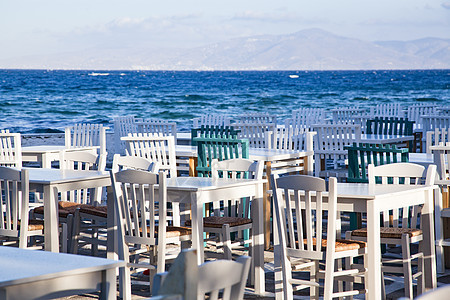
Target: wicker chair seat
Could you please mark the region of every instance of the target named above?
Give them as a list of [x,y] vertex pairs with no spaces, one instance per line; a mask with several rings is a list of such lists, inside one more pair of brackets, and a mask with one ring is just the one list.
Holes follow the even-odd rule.
[[[166,229],[166,237],[168,238],[184,236],[193,234],[191,228],[185,227],[167,226]],[[157,238],[158,230],[158,226],[155,226],[155,238]],[[150,231],[150,229],[151,228],[147,227],[147,230]],[[142,228],[140,231],[142,232]]]
[[[335,251],[338,252],[352,250],[356,250],[367,247],[366,246],[366,242],[354,240],[352,240],[336,239],[335,244]],[[327,241],[326,239],[322,239],[322,251],[326,251]],[[313,247],[316,248],[316,242],[317,244],[316,238],[313,238]],[[307,246],[307,241],[305,238],[303,241],[305,246],[306,244]]]
[[[228,224],[231,227],[243,225],[252,223],[252,220],[247,218],[235,217],[226,217],[214,216],[210,216],[208,217],[204,217],[203,220],[204,227],[221,228],[224,224]],[[187,220],[186,222],[186,226],[191,226],[191,220]]]
[[96,206],[84,204],[79,207],[80,212],[95,216],[105,218],[107,218],[107,206]]
[[[413,228],[406,228],[386,227],[381,227],[380,230],[380,237],[383,238],[390,238],[399,239],[401,238],[403,234],[407,234],[411,237],[415,237],[421,235],[422,235],[422,230]],[[360,228],[362,229],[357,229],[352,231],[352,236],[367,237],[367,228]]]

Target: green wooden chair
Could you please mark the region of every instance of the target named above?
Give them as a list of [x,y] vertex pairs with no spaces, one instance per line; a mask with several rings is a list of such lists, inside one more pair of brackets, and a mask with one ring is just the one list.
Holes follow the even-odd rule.
[[211,161],[214,159],[218,159],[219,161],[237,158],[249,158],[249,141],[246,139],[238,139],[237,136],[231,136],[216,134],[218,135],[212,134],[204,133],[197,137],[193,138],[192,140],[197,146],[198,154],[197,156],[198,160],[196,169],[199,177],[209,177],[211,170]]
[[348,175],[347,182],[368,183],[368,179],[367,168],[369,164],[374,164],[375,166],[400,162],[409,162],[409,151],[405,148],[399,148],[395,145],[381,145],[362,143],[358,144],[353,142],[353,145],[344,147],[348,152]]
[[[409,152],[407,148],[399,148],[395,145],[380,145],[364,143],[357,144],[357,142],[350,146],[345,146],[345,148],[348,152],[348,173],[347,182],[362,183],[368,183],[368,164],[374,164],[375,166],[401,162],[409,162]],[[351,230],[357,229],[361,223],[361,214],[355,213],[350,213],[350,226]]]
[[[368,134],[391,135],[410,136],[414,135],[413,129],[414,121],[410,121],[406,118],[388,117],[374,117],[376,118],[367,120],[366,125],[366,133]],[[414,144],[415,143],[411,142],[409,144],[409,150],[413,152]]]
[[206,125],[207,126],[203,125],[199,128],[195,128],[191,129],[191,145],[193,146],[197,146],[196,141],[194,141],[194,138],[199,137],[205,137],[205,138],[221,136],[222,137],[229,137],[238,138],[238,133],[239,135],[240,130],[237,130],[232,127],[228,126]]

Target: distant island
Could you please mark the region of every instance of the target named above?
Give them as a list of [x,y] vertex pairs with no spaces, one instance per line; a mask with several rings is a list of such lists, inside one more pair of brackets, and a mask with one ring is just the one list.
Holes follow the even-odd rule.
[[389,69],[450,69],[450,39],[426,38],[409,41],[381,41],[373,42],[339,36],[320,29],[309,29],[286,35],[264,35],[233,39],[200,47],[185,49],[165,49],[154,47],[150,49],[122,48],[119,45],[115,48],[93,48],[78,52],[60,53],[55,55],[18,57],[13,59],[0,60],[0,68],[7,69],[50,69],[99,70],[366,70]]

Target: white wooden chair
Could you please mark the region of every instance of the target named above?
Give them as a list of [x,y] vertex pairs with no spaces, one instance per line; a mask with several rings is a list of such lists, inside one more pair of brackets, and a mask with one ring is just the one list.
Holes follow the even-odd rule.
[[274,142],[274,137],[273,132],[277,129],[276,123],[252,122],[241,122],[232,124],[232,126],[235,130],[239,130],[238,137],[242,139],[249,139],[249,146],[252,148],[265,148],[269,149],[273,148]]
[[237,123],[272,123],[276,124],[277,122],[277,118],[275,115],[268,113],[245,113],[247,114],[240,115],[238,116],[236,124]]
[[446,128],[450,128],[450,115],[422,115],[423,132],[433,131],[437,129]]
[[[306,128],[289,126],[290,127],[279,128],[275,129],[273,140],[273,149],[297,151],[310,151],[312,154],[314,150],[313,143],[313,137],[317,133]],[[306,169],[309,170],[310,175],[312,175],[313,169],[313,156],[306,158],[306,162],[304,158],[299,158],[285,159],[271,162],[271,172],[274,174],[278,174],[302,172]],[[270,135],[267,136],[271,139]]]
[[[274,237],[275,247],[281,247],[281,265],[284,299],[293,299],[293,291],[309,288],[311,298],[319,299],[319,277],[323,277],[323,272],[319,268],[319,262],[325,261],[324,299],[331,299],[335,297],[353,296],[365,292],[365,290],[353,290],[333,292],[333,283],[340,281],[352,281],[351,277],[360,277],[366,273],[367,269],[363,268],[358,269],[351,266],[351,269],[343,270],[335,267],[342,258],[352,258],[366,255],[366,244],[362,242],[339,239],[340,227],[339,216],[337,210],[337,179],[330,176],[328,190],[324,179],[303,175],[293,175],[280,177],[272,174],[271,181],[274,197],[274,213],[276,220],[276,229],[274,229]],[[311,280],[294,279],[292,272],[309,272]],[[322,196],[328,191],[328,199],[326,206]],[[327,212],[327,223],[323,222],[323,212]],[[353,288],[352,284],[348,284],[349,288]],[[364,264],[368,261],[364,258]]]
[[450,238],[444,238],[444,233],[443,218],[450,218],[450,208],[444,208],[443,201],[443,194],[448,195],[448,186],[450,186],[449,168],[450,156],[450,141],[445,144],[440,146],[432,146],[431,149],[434,155],[434,162],[437,166],[437,172],[438,178],[436,181],[440,188],[435,191],[435,224],[436,246],[436,253],[437,269],[438,273],[443,273],[445,270],[444,251],[443,247],[450,247]]
[[[165,271],[166,259],[176,258],[167,251],[166,245],[191,241],[191,230],[186,227],[167,226],[167,196],[166,173],[162,171],[156,174],[145,171],[127,169],[116,173],[111,171],[111,181],[118,221],[118,233],[119,259],[126,261],[127,267],[119,270],[121,298],[131,299],[131,287],[130,274],[145,269],[161,272]],[[146,256],[150,257],[150,261],[143,262],[138,258]],[[155,192],[155,185],[158,185],[158,192]],[[182,243],[183,247],[187,245]]]
[[22,167],[21,137],[20,133],[11,133],[7,130],[0,130],[0,166],[6,166],[20,168]]
[[426,132],[426,153],[432,153],[431,148],[429,147],[442,144],[445,145],[445,144],[450,142],[450,128],[436,128],[432,131],[430,131]]
[[[423,253],[419,251],[416,255],[411,253],[411,243],[418,243],[422,241],[423,237],[422,231],[419,227],[420,213],[421,207],[409,205],[406,198],[404,208],[392,210],[392,222],[390,219],[390,211],[383,212],[382,217],[383,227],[380,228],[381,243],[391,245],[401,245],[402,251],[402,259],[383,258],[383,272],[402,273],[404,277],[404,281],[405,297],[412,299],[413,295],[413,280],[417,278],[418,284],[418,295],[424,291],[423,262]],[[376,189],[379,180],[381,185],[394,184],[403,184],[412,185],[423,184],[428,186],[434,185],[436,176],[436,165],[430,165],[426,170],[424,166],[411,163],[395,163],[377,166],[376,167],[371,163],[368,167],[368,173],[369,185],[373,185]],[[363,228],[346,232],[346,238],[366,241],[367,237],[367,228]],[[413,275],[411,260],[418,259],[418,271]],[[396,268],[395,264],[402,264]]]
[[[8,244],[12,240],[18,240],[19,248],[28,248],[29,238],[37,236],[44,236],[44,221],[36,219],[29,218],[29,179],[28,170],[24,169],[20,170],[14,169],[7,167],[0,167],[0,245]],[[67,228],[66,224],[62,224],[61,229],[62,236],[61,237],[62,246],[61,251],[66,253],[67,249]],[[4,243],[4,238],[7,238],[7,243]]]
[[136,156],[122,156],[116,153],[113,158],[112,166],[111,171],[116,172],[128,169],[132,169],[146,171],[154,173],[159,173],[159,162],[153,162],[145,158]]
[[224,115],[218,114],[206,114],[194,119],[193,120],[193,127],[191,128],[199,128],[203,125],[204,126],[221,126],[225,127],[226,126],[230,126],[231,120],[231,118]]
[[[222,245],[225,259],[232,259],[232,247],[239,245],[252,244],[252,236],[250,233],[249,237],[244,236],[243,231],[252,229],[251,208],[251,204],[248,198],[242,199],[223,199],[223,201],[217,201],[213,202],[213,215],[203,218],[204,231],[218,235]],[[211,165],[211,170],[212,178],[225,178],[236,179],[240,178],[255,179],[262,179],[263,173],[263,163],[260,161],[254,161],[246,159],[233,159],[220,161],[213,159]],[[236,241],[232,244],[231,237],[231,232],[237,232],[241,238],[244,237],[243,241]],[[191,226],[190,219],[185,225]],[[250,254],[252,252],[250,247]]]
[[162,135],[167,136],[174,136],[175,138],[175,143],[176,145],[176,141],[177,127],[175,122],[170,122],[162,120],[151,119],[149,120],[145,120],[138,122],[136,122],[138,133],[149,133]]
[[75,124],[74,126],[70,126],[65,128],[65,144],[66,148],[75,148],[96,146],[100,147],[99,148],[98,154],[107,154],[106,145],[106,130],[109,127],[105,127],[101,124]]
[[414,104],[407,107],[406,118],[410,121],[414,121],[415,123],[416,129],[423,129],[422,118],[423,115],[435,115],[439,112],[437,110],[438,106],[435,104]]
[[[141,133],[130,134],[126,137],[122,137],[121,140],[126,142],[126,155],[142,157],[154,162],[158,162],[159,170],[165,171],[168,175],[169,178],[177,177],[177,162],[175,150],[175,140],[174,136],[166,136],[159,134]],[[181,222],[180,215],[180,207],[179,203],[171,203],[172,207],[173,222],[175,226],[180,226]],[[182,214],[184,215],[188,212],[183,210]]]
[[312,130],[318,133],[314,137],[314,150],[315,172],[315,176],[322,177],[327,177],[332,176],[342,180],[348,176],[348,172],[345,166],[348,158],[348,152],[344,147],[361,141],[361,129],[359,125],[337,124],[327,124],[323,125],[313,125]]
[[[355,107],[345,107],[331,110],[332,114],[332,120],[333,124],[355,124],[355,117],[357,116],[361,116],[366,114],[366,110],[357,106]],[[361,124],[356,124],[359,125]]]
[[[427,292],[423,294],[416,298],[416,300],[445,300],[449,298],[450,292],[450,284],[445,284],[435,289]],[[398,299],[403,300],[403,298]]]
[[285,120],[285,127],[289,127],[289,126],[309,129],[313,124],[326,124],[326,114],[325,109],[321,108],[301,108],[292,112],[292,117]]
[[239,256],[236,261],[224,260],[219,260],[207,262],[199,266],[197,264],[197,255],[195,250],[184,250],[177,258],[172,265],[169,271],[164,273],[159,273],[155,276],[152,294],[157,296],[150,299],[161,299],[156,297],[179,295],[183,300],[191,300],[206,299],[205,296],[208,295],[208,299],[219,299],[219,294],[221,291],[223,300],[238,300],[243,299],[245,286],[250,266],[250,258],[246,256]]
[[136,122],[140,122],[143,120],[140,118],[136,118],[133,116],[122,116],[113,118],[114,130],[114,134],[115,154],[125,154],[126,145],[125,142],[121,141],[121,137],[127,136],[130,133],[137,133],[138,129],[136,123]]
[[386,104],[377,104],[376,106],[372,106],[371,105],[369,114],[373,117],[404,117],[404,113],[402,109],[402,107],[400,103],[388,103]]

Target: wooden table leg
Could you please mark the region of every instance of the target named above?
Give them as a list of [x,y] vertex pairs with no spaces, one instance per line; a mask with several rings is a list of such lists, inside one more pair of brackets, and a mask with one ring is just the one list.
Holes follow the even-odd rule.
[[264,249],[267,250],[270,248],[271,242],[270,236],[271,228],[271,221],[270,223],[271,215],[271,198],[268,194],[267,192],[270,188],[270,183],[269,185],[271,173],[271,163],[272,162],[269,161],[265,162],[265,167],[266,171],[267,181],[263,186],[263,191],[264,195],[263,197],[264,201],[263,202],[264,224]]

